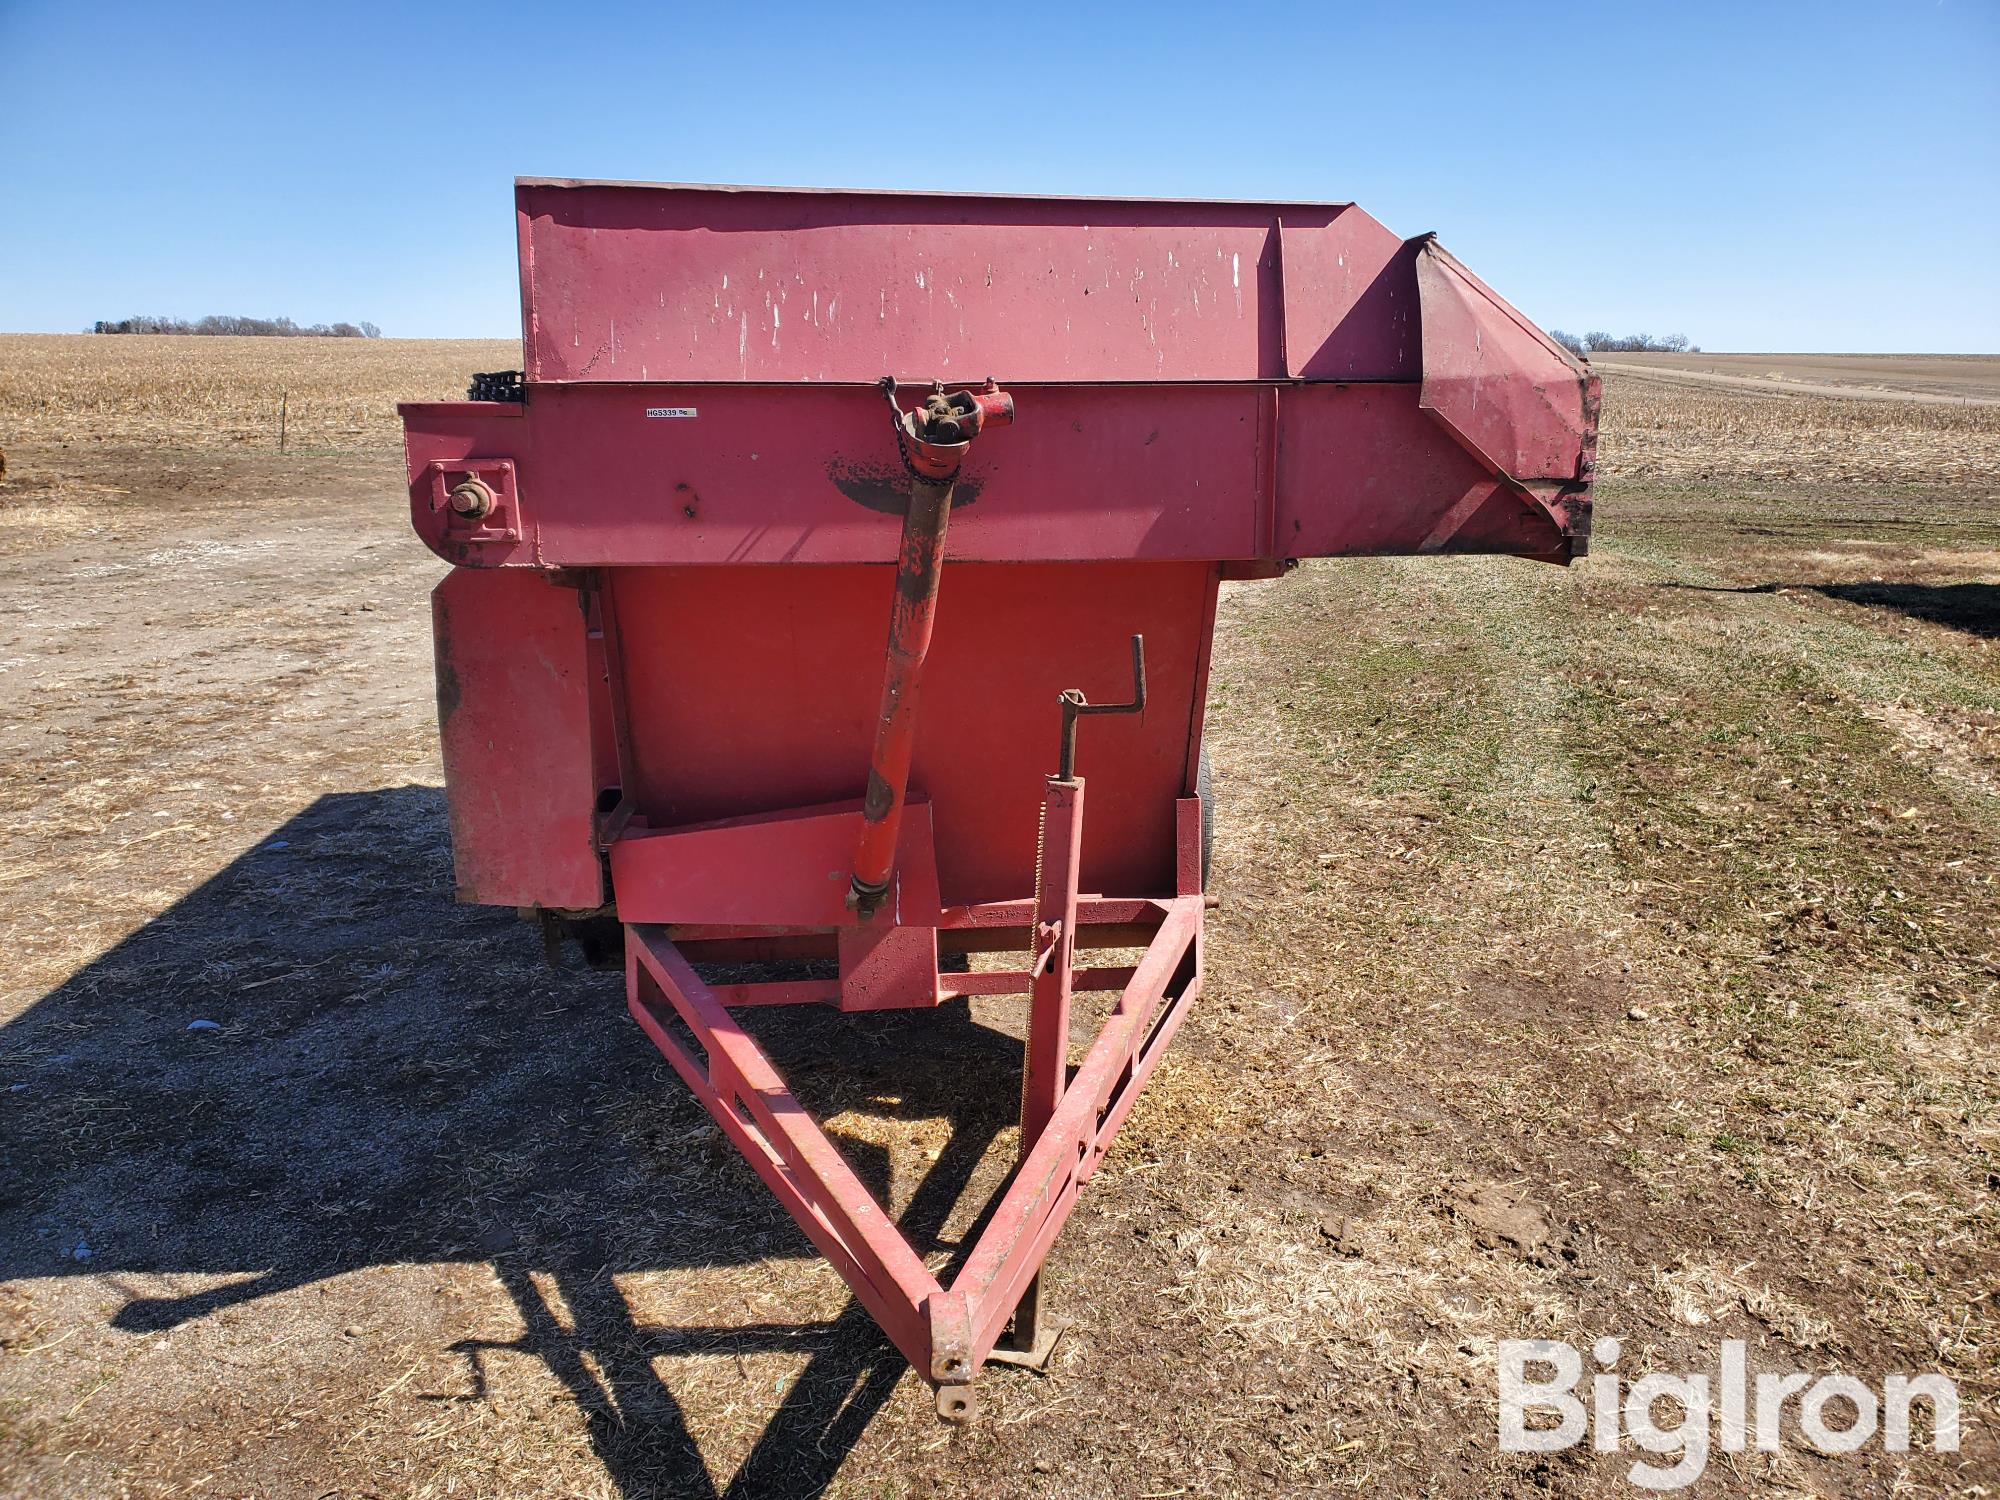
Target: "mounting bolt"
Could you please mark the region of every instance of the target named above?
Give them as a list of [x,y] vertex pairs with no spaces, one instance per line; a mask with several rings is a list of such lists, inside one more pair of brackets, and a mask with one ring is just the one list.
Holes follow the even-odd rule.
[[468,519],[482,519],[492,511],[495,499],[493,491],[476,477],[469,476],[448,492],[447,501],[453,513]]

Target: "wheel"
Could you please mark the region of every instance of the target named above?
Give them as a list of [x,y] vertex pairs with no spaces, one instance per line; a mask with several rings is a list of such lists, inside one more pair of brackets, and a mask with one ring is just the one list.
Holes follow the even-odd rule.
[[1201,803],[1200,822],[1200,865],[1202,888],[1205,893],[1209,887],[1212,863],[1214,824],[1214,802],[1211,790],[1212,776],[1210,756],[1204,741],[1198,756],[1196,791]]

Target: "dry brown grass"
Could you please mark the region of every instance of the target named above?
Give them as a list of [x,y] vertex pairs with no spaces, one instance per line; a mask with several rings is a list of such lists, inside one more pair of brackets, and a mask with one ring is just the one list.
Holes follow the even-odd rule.
[[145,443],[164,449],[277,446],[280,396],[289,393],[288,443],[305,450],[374,448],[399,437],[396,402],[462,398],[470,371],[519,368],[520,344],[511,340],[401,340],[0,334],[0,446]]

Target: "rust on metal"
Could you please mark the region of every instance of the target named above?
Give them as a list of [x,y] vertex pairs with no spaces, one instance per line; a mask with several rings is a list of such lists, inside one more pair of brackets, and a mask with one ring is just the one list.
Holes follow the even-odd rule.
[[493,507],[494,497],[492,490],[476,477],[469,477],[452,488],[447,495],[448,504],[454,513],[470,520],[476,520],[489,514]]
[[1131,638],[1133,696],[1129,702],[1091,704],[1080,689],[1067,689],[1060,695],[1061,727],[1058,779],[1066,782],[1074,779],[1077,742],[1077,726],[1080,716],[1142,714],[1146,705],[1146,678],[1143,634],[1134,634]]

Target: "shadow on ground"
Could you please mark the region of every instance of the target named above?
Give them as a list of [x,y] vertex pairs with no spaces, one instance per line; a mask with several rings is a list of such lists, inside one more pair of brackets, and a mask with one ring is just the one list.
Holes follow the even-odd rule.
[[[242,1279],[188,1296],[129,1300],[111,1320],[132,1333],[173,1327],[255,1299],[372,1265],[488,1260],[523,1317],[524,1337],[503,1346],[539,1357],[573,1394],[608,1473],[627,1495],[717,1493],[655,1360],[780,1348],[811,1356],[728,1493],[812,1493],[830,1479],[895,1385],[905,1365],[856,1305],[831,1324],[661,1328],[638,1325],[609,1273],[752,1262],[814,1253],[626,1016],[618,974],[548,968],[533,930],[506,912],[452,905],[442,793],[409,787],[326,797],[0,1030],[11,1088],[0,1100],[9,1148],[0,1164],[0,1278],[140,1272],[235,1274]],[[777,1063],[812,1106],[947,1118],[951,1141],[916,1191],[903,1222],[920,1250],[928,1248],[1013,1106],[1010,1090],[964,1090],[963,1077],[1019,1068],[1019,1044],[950,1007],[918,1020],[792,1009],[759,1028]],[[879,1193],[888,1163],[862,1146],[850,1158]],[[489,1344],[459,1343],[481,1392]],[[543,1272],[573,1313],[568,1328],[536,1285]]]
[[1988,638],[2000,638],[2000,584],[1977,583],[1927,584],[1873,581],[1857,583],[1767,583],[1731,587],[1668,582],[1663,587],[1714,593],[1771,594],[1783,591],[1809,592],[1863,606],[1890,609],[1918,619]]

